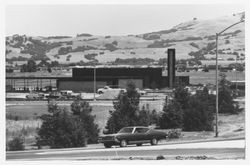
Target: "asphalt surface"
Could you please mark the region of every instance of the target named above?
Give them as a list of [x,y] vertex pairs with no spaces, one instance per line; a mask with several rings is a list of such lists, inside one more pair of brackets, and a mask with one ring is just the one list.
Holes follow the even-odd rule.
[[155,159],[157,156],[162,155],[171,159],[173,159],[178,156],[204,156],[209,157],[213,159],[244,159],[245,155],[245,140],[228,140],[226,141],[219,141],[203,142],[195,143],[173,144],[160,144],[156,146],[151,146],[146,144],[140,147],[130,146],[124,148],[116,147],[107,149],[100,145],[96,145],[99,147],[76,148],[66,149],[52,149],[42,150],[24,151],[6,152],[6,160],[26,160],[24,161],[31,160],[98,160],[121,159],[127,159],[139,157],[150,158]]

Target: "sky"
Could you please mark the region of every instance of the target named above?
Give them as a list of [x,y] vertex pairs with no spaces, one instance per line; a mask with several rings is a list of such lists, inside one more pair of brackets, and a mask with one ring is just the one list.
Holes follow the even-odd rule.
[[5,12],[5,33],[7,37],[14,34],[37,36],[52,36],[61,35],[74,36],[81,33],[88,33],[94,35],[120,35],[139,34],[156,31],[169,29],[177,24],[191,20],[195,17],[199,19],[211,19],[222,16],[230,15],[234,13],[244,12],[244,6],[239,4],[207,5],[172,5],[168,4],[160,5],[87,5],[80,4],[82,5],[7,5]]

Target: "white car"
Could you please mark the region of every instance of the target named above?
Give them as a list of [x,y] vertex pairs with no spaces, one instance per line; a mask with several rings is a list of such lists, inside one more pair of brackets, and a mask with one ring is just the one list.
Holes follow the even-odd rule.
[[126,92],[126,89],[116,88],[111,88],[108,86],[104,86],[104,88],[99,88],[97,91],[98,94],[102,94],[108,91],[118,91],[116,90]]

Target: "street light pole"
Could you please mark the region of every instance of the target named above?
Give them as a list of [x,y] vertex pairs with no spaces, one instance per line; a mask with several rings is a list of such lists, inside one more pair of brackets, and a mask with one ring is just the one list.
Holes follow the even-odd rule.
[[94,94],[94,99],[92,100],[96,101],[95,95],[96,89],[96,67],[94,62],[94,92],[93,90]]
[[215,133],[215,137],[218,137],[218,35],[216,32],[216,117],[215,115],[216,122]]
[[236,80],[235,84],[236,92],[236,96],[238,94],[237,89],[238,88],[237,85],[237,60],[238,56],[236,54],[236,58],[235,71],[235,76]]
[[218,117],[219,109],[218,102],[219,98],[218,94],[219,96],[218,83],[218,39],[221,34],[230,28],[240,23],[244,22],[244,17],[242,17],[240,21],[233,24],[229,26],[220,32],[218,33],[216,33],[216,114],[215,118],[216,122],[215,131],[215,137],[218,137]]

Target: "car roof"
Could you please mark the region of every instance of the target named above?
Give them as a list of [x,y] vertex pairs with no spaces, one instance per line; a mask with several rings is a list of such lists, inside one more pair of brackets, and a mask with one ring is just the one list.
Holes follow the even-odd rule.
[[125,128],[149,128],[145,126],[130,126],[128,127],[122,127]]

